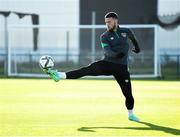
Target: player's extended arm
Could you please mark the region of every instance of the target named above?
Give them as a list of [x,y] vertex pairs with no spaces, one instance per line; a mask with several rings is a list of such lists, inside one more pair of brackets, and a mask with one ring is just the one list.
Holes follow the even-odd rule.
[[129,34],[129,38],[132,42],[134,46],[134,48],[132,50],[133,52],[138,53],[140,52],[140,48],[136,38],[135,39],[135,35],[130,31]]

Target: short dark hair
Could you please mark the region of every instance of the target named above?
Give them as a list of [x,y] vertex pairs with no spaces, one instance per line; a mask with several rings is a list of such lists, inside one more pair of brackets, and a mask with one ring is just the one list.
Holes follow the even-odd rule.
[[118,14],[114,12],[108,12],[105,16],[105,18],[112,18],[110,17],[117,19],[118,19]]

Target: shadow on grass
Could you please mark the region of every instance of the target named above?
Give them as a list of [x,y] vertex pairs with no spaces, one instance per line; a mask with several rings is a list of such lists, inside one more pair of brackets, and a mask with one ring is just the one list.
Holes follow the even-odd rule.
[[140,130],[148,130],[161,131],[169,134],[176,135],[180,135],[180,129],[178,129],[167,127],[161,126],[146,122],[136,122],[147,126],[149,127],[107,127],[109,126],[105,127],[82,127],[78,129],[78,131],[89,132],[96,132],[95,129],[125,129]]

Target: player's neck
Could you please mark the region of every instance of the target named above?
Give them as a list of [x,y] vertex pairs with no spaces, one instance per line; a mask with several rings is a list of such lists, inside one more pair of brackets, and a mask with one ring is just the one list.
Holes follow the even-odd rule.
[[115,28],[113,30],[115,33],[119,27],[118,23]]

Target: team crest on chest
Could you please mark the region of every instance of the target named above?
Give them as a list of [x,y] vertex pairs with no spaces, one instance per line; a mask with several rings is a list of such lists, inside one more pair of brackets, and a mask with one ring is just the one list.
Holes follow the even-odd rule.
[[121,33],[121,36],[126,37],[128,35],[125,33]]
[[111,40],[114,40],[114,37],[110,37]]

